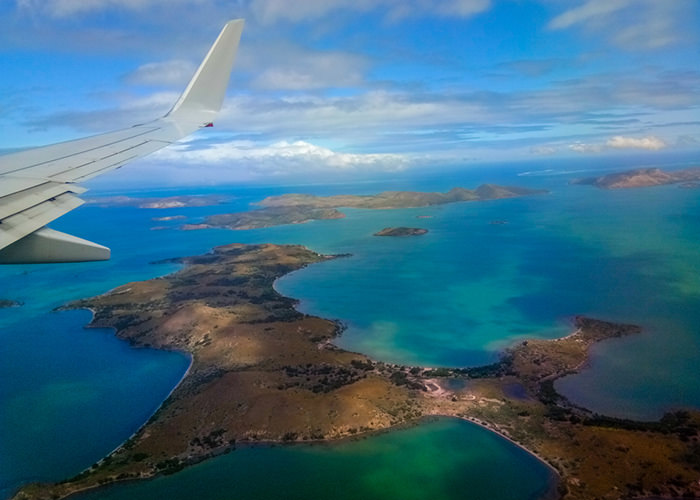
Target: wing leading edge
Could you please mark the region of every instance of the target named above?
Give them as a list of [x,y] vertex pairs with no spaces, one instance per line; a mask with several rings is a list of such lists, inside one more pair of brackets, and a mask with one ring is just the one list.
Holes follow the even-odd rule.
[[110,259],[110,250],[103,246],[44,227],[50,222],[84,203],[78,196],[86,189],[75,184],[111,170],[156,151],[211,123],[221,107],[235,58],[244,22],[240,19],[227,22],[185,90],[171,110],[163,118],[129,128],[85,138],[51,145],[0,156],[0,264],[21,263],[74,262]]

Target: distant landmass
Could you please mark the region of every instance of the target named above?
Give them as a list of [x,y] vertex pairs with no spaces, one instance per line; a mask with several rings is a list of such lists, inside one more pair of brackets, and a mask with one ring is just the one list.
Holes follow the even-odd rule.
[[473,190],[460,187],[456,187],[445,193],[435,192],[391,191],[382,192],[374,195],[347,195],[319,196],[304,194],[289,194],[268,197],[257,204],[266,207],[276,207],[309,206],[331,208],[346,207],[355,208],[378,209],[412,208],[466,201],[478,201],[507,198],[547,193],[547,190],[508,186],[501,186],[493,184],[483,184]]
[[244,212],[214,215],[206,217],[205,222],[200,224],[188,224],[181,226],[182,230],[193,230],[211,228],[223,228],[235,230],[244,230],[269,227],[286,224],[296,224],[305,223],[313,220],[336,219],[346,217],[343,213],[333,208],[319,208],[311,206],[294,206],[290,207],[273,207]]
[[373,209],[391,209],[423,207],[458,202],[491,200],[547,193],[547,190],[488,184],[484,184],[473,190],[457,187],[445,193],[434,192],[388,191],[373,195],[347,195],[319,196],[304,194],[290,194],[268,197],[256,204],[264,208],[245,212],[207,216],[203,223],[183,225],[181,229],[190,230],[213,228],[224,228],[238,230],[261,228],[285,224],[295,224],[308,222],[313,220],[336,219],[346,216],[338,208],[343,207]]
[[689,169],[670,171],[665,171],[658,168],[641,168],[602,176],[579,179],[572,182],[573,184],[592,185],[605,189],[613,189],[636,188],[672,184],[685,184],[681,187],[697,187],[697,182],[700,181],[700,167],[687,168]]
[[559,496],[568,500],[686,496],[700,493],[697,468],[700,414],[687,411],[671,412],[658,422],[639,422],[601,416],[574,405],[555,391],[554,380],[577,371],[585,364],[592,345],[605,339],[640,333],[640,327],[580,317],[574,318],[575,333],[560,339],[523,341],[507,350],[499,362],[476,368],[435,368],[384,363],[334,346],[331,341],[343,328],[338,322],[299,313],[294,307],[296,301],[278,294],[272,286],[276,278],[302,267],[333,258],[293,245],[231,245],[215,248],[211,253],[179,260],[188,266],[174,274],[146,281],[130,283],[99,296],[70,304],[69,308],[90,308],[94,313],[92,327],[115,327],[117,336],[137,346],[188,352],[192,358],[191,369],[153,417],[117,450],[77,476],[59,483],[26,485],[14,496],[15,500],[61,499],[78,492],[112,483],[175,473],[190,465],[235,449],[242,443],[324,441],[371,432],[432,416],[448,416],[466,419],[497,432],[544,460],[559,474]]
[[391,236],[395,237],[410,236],[416,236],[426,234],[429,230],[421,228],[399,227],[387,227],[378,232],[373,235],[376,236]]
[[231,196],[211,195],[181,195],[161,198],[141,198],[125,196],[101,197],[87,198],[86,202],[90,204],[95,204],[101,206],[135,206],[140,208],[157,209],[210,206],[220,204],[230,200]]

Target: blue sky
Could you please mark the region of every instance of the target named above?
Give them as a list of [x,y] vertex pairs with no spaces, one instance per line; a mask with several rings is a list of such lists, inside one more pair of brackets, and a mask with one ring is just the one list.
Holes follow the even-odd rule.
[[0,150],[60,141],[130,125],[163,115],[171,107],[226,19],[242,17],[247,20],[225,107],[214,127],[140,162],[144,168],[124,168],[111,179],[137,182],[167,178],[174,184],[296,179],[320,179],[422,168],[550,158],[647,154],[651,161],[668,154],[700,151],[700,2],[693,0],[459,0],[451,1],[341,0],[0,0]]

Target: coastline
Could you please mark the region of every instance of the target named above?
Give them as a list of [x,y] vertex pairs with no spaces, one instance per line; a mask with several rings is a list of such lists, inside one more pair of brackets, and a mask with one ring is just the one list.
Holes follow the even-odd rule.
[[442,417],[455,418],[469,422],[489,431],[506,440],[532,456],[548,467],[556,476],[561,481],[561,474],[559,470],[545,458],[537,453],[536,451],[530,449],[523,444],[516,441],[511,437],[502,429],[499,427],[480,420],[475,417],[449,416],[448,415],[435,415],[438,417]]
[[[373,438],[391,433],[409,429],[441,420],[456,420],[472,424],[508,442],[543,464],[550,472],[550,479],[547,484],[545,493],[537,500],[558,500],[557,488],[561,481],[561,476],[557,470],[543,458],[498,430],[483,423],[469,418],[450,415],[424,415],[419,419],[402,423],[387,429],[379,429],[329,440],[320,439],[297,442],[286,442],[281,440],[238,443],[234,446],[205,459],[192,462],[189,466],[193,466],[212,458],[221,457],[242,448],[256,449],[261,448],[294,447],[326,447],[331,448],[351,442],[356,442]],[[138,478],[129,478],[119,479],[105,485],[96,484],[73,491],[63,499],[71,499],[90,491],[116,486],[121,484],[138,483],[157,479],[161,475],[151,475]]]
[[[578,486],[579,468],[571,468],[572,459],[550,444],[598,436],[600,428],[577,425],[586,412],[561,403],[560,395],[546,402],[545,383],[575,370],[587,358],[589,346],[601,340],[639,332],[639,328],[577,316],[574,332],[558,339],[525,341],[508,349],[509,359],[477,369],[442,369],[446,375],[435,374],[435,370],[384,363],[339,348],[331,342],[338,334],[338,323],[296,311],[297,300],[279,295],[274,285],[280,277],[330,258],[296,245],[226,245],[200,257],[181,259],[186,267],[163,278],[123,285],[103,295],[71,304],[70,308],[86,308],[94,314],[89,327],[112,327],[117,337],[137,346],[190,353],[190,363],[184,375],[146,423],[116,450],[80,475],[61,484],[22,488],[15,498],[44,498],[45,493],[61,498],[104,485],[174,473],[190,465],[230,451],[238,445],[263,445],[331,443],[392,431],[404,425],[419,425],[423,418],[457,418],[478,425],[511,442],[548,467],[559,481],[582,491],[568,489],[567,498],[588,498],[590,485]],[[422,383],[434,378],[458,377],[471,381],[468,389],[443,390],[436,398]],[[340,400],[348,407],[323,421],[312,420],[319,430],[309,429],[299,420],[299,409],[310,419],[315,408],[325,414],[328,402]],[[503,386],[518,380],[528,393],[527,401],[509,397]],[[622,426],[612,436],[626,443],[631,434]],[[612,446],[595,452],[611,458],[619,447]],[[177,295],[170,295],[170,283],[177,283]],[[236,311],[235,329],[231,329],[232,311]],[[673,437],[666,439],[676,449],[679,445]],[[253,351],[244,347],[254,338]],[[274,401],[274,406],[261,405],[261,401]],[[517,438],[507,429],[518,429]],[[209,413],[199,415],[203,405]],[[363,407],[354,406],[361,397]]]

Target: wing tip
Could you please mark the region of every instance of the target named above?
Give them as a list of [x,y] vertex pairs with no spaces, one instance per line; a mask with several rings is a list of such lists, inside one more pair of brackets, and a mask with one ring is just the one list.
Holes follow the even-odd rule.
[[221,109],[237,52],[244,24],[244,19],[234,19],[227,22],[222,29],[195,73],[185,90],[171,110],[166,116],[178,117],[188,121],[198,121],[204,123],[211,121],[211,117]]

